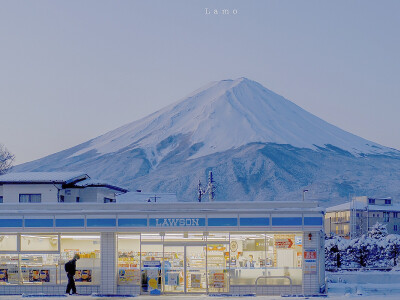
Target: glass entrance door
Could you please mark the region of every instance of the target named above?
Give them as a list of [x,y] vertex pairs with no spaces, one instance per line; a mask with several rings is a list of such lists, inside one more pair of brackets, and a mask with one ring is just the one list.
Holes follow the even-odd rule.
[[163,289],[164,293],[204,293],[207,291],[206,272],[206,246],[174,245],[164,245],[163,281]]
[[181,245],[173,246],[168,246],[164,245],[164,270],[163,274],[164,280],[163,288],[165,293],[185,293],[186,288],[185,275],[185,246],[179,246]]

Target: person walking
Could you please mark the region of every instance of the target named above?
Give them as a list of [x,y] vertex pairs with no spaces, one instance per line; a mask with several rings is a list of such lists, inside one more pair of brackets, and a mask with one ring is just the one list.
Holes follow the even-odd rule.
[[79,254],[75,254],[73,259],[69,261],[65,264],[65,271],[67,272],[68,282],[66,290],[67,295],[68,293],[69,295],[72,289],[72,294],[77,294],[74,278],[74,276],[76,272],[76,261],[81,258],[80,257]]

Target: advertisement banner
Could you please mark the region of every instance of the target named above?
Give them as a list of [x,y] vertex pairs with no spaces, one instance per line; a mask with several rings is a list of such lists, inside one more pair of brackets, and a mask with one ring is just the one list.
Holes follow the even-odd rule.
[[8,282],[8,269],[0,269],[0,282]]
[[317,254],[316,250],[312,249],[313,250],[305,250],[304,253],[304,274],[310,275],[314,275],[317,274]]

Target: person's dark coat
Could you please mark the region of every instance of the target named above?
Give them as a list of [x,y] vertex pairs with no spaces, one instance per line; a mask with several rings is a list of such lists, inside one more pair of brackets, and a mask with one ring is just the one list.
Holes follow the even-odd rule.
[[75,258],[71,260],[67,263],[70,263],[71,265],[67,273],[68,281],[66,292],[68,295],[72,289],[72,294],[77,294],[74,278],[74,276],[76,272],[76,262],[77,258],[73,257]]

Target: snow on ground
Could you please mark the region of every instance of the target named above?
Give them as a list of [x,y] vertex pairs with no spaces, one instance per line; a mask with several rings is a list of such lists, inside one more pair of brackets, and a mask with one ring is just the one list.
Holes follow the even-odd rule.
[[327,297],[291,297],[269,296],[245,297],[219,297],[197,296],[141,296],[133,298],[121,297],[122,298],[110,297],[103,297],[81,296],[55,297],[44,298],[42,297],[35,297],[7,296],[0,296],[0,300],[26,300],[30,299],[37,300],[41,299],[54,300],[66,299],[75,300],[126,300],[130,299],[147,300],[191,300],[229,300],[245,299],[264,300],[276,300],[280,299],[282,300],[287,299],[291,300],[298,299],[298,300],[305,299],[321,299],[338,300],[345,299],[358,300],[356,299],[365,300],[379,300],[383,299],[388,300],[399,300],[399,295],[384,296],[380,295],[359,296],[357,295],[330,295]]
[[0,300],[25,300],[32,299],[36,300],[43,299],[54,300],[58,299],[91,300],[125,300],[129,299],[148,300],[204,300],[219,300],[252,299],[257,300],[300,299],[320,299],[339,300],[344,299],[359,300],[396,300],[400,299],[400,271],[383,272],[375,271],[369,271],[365,272],[337,272],[333,273],[327,272],[328,297],[292,297],[270,296],[244,297],[213,297],[205,295],[200,295],[196,296],[190,295],[150,296],[126,297],[107,297],[85,296],[51,297],[33,297],[11,296],[0,296]]

